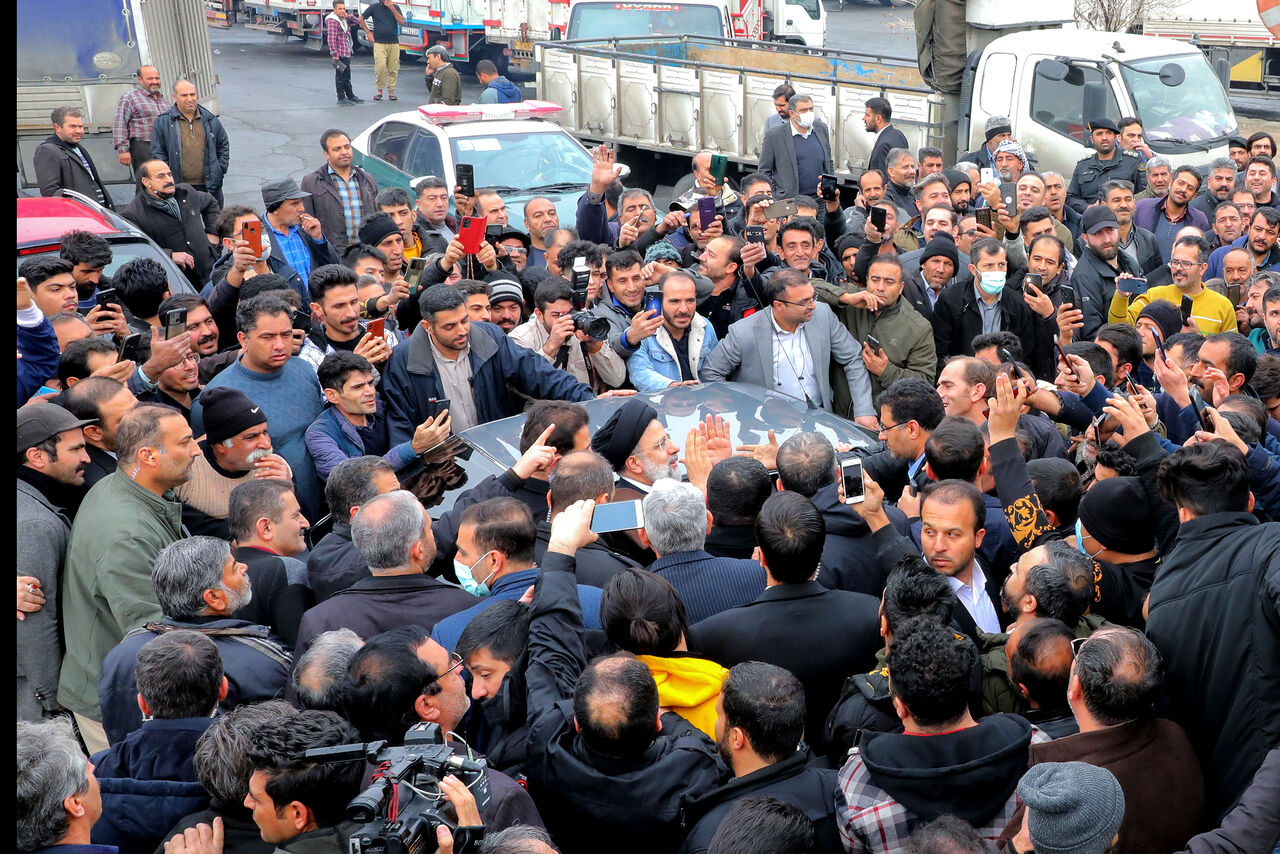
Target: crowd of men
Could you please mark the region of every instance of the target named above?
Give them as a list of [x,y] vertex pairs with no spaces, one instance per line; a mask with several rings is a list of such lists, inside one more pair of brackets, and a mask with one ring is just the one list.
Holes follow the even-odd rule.
[[[307,752],[363,742],[402,746],[412,726],[441,739],[457,773],[402,783],[375,811],[386,818],[424,797],[436,813],[420,850],[505,852],[1016,852],[1270,852],[1280,833],[1280,399],[1280,223],[1272,136],[1231,141],[1231,158],[1173,170],[1144,144],[1138,119],[1092,121],[1093,150],[1069,176],[1038,170],[1004,118],[986,122],[986,144],[949,167],[938,149],[907,150],[887,100],[868,100],[864,125],[876,144],[850,207],[819,176],[831,172],[829,136],[809,97],[781,87],[757,171],[730,186],[705,151],[665,215],[647,190],[621,184],[612,151],[600,148],[571,229],[546,197],[525,203],[525,232],[511,227],[502,193],[482,187],[471,197],[437,176],[386,188],[354,163],[348,133],[323,134],[315,170],[262,185],[262,206],[221,205],[227,136],[183,80],[165,109],[158,76],[143,68],[115,138],[121,160],[137,169],[138,192],[124,212],[184,270],[195,293],[174,293],[163,266],[145,258],[114,265],[110,243],[81,230],[64,234],[58,254],[25,259],[17,281],[17,849],[26,852],[347,852],[406,827],[360,826],[346,806],[394,766]],[[858,449],[808,431],[736,445],[732,414],[711,413],[685,436],[671,436],[655,391],[697,397],[721,380],[755,385],[866,427]],[[80,142],[82,117],[62,107],[36,161],[45,194],[74,189],[111,201]],[[468,483],[455,434],[508,417],[520,418],[518,459],[503,473]],[[595,507],[638,500],[644,519],[633,531],[592,532]],[[460,216],[486,217],[490,236],[472,253],[458,235]],[[862,498],[849,494],[839,471],[854,456],[863,464]],[[598,424],[584,404],[599,396],[627,396]],[[338,9],[330,33],[362,25]],[[485,786],[461,782],[483,760]]]

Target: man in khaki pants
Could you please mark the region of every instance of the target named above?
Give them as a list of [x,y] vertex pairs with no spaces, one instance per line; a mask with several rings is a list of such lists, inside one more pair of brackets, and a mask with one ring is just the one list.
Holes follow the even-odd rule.
[[[362,26],[374,45],[374,59],[377,90],[373,100],[382,100],[384,87],[388,90],[390,101],[398,100],[395,91],[400,62],[399,27],[405,20],[401,12],[392,0],[381,0],[367,8],[361,15]],[[369,19],[373,24],[371,33],[368,23]]]

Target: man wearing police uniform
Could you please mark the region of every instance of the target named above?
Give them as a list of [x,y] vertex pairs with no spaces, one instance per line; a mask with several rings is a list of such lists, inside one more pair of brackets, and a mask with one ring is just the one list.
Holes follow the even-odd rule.
[[1091,204],[1099,199],[1103,185],[1110,180],[1125,180],[1133,183],[1135,192],[1139,192],[1146,187],[1145,166],[1140,156],[1134,152],[1122,149],[1117,144],[1118,128],[1113,119],[1103,117],[1090,122],[1090,139],[1096,153],[1076,163],[1065,204],[1079,215]]

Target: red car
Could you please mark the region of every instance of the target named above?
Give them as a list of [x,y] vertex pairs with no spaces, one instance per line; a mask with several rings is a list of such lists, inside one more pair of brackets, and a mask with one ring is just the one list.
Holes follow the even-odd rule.
[[102,236],[111,245],[113,259],[103,272],[110,277],[123,263],[138,258],[152,258],[166,270],[172,293],[194,293],[194,289],[179,267],[148,237],[135,226],[120,216],[82,195],[68,191],[64,197],[17,197],[16,241],[18,266],[29,257],[58,254],[61,236],[71,230],[82,230]]

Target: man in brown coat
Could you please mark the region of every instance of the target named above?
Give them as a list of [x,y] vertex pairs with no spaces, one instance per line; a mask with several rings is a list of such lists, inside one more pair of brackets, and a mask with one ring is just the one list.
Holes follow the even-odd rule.
[[[1075,658],[1068,687],[1068,701],[1079,725],[1080,733],[1030,746],[1030,764],[1079,761],[1105,768],[1115,776],[1124,792],[1125,814],[1115,850],[1143,854],[1169,854],[1182,849],[1199,828],[1204,798],[1204,783],[1200,766],[1186,732],[1177,723],[1153,717],[1153,700],[1161,680],[1161,660],[1158,650],[1142,633],[1134,629],[1107,626],[1074,643]],[[1002,843],[1013,836],[1022,824],[1022,807],[1002,835]]]

